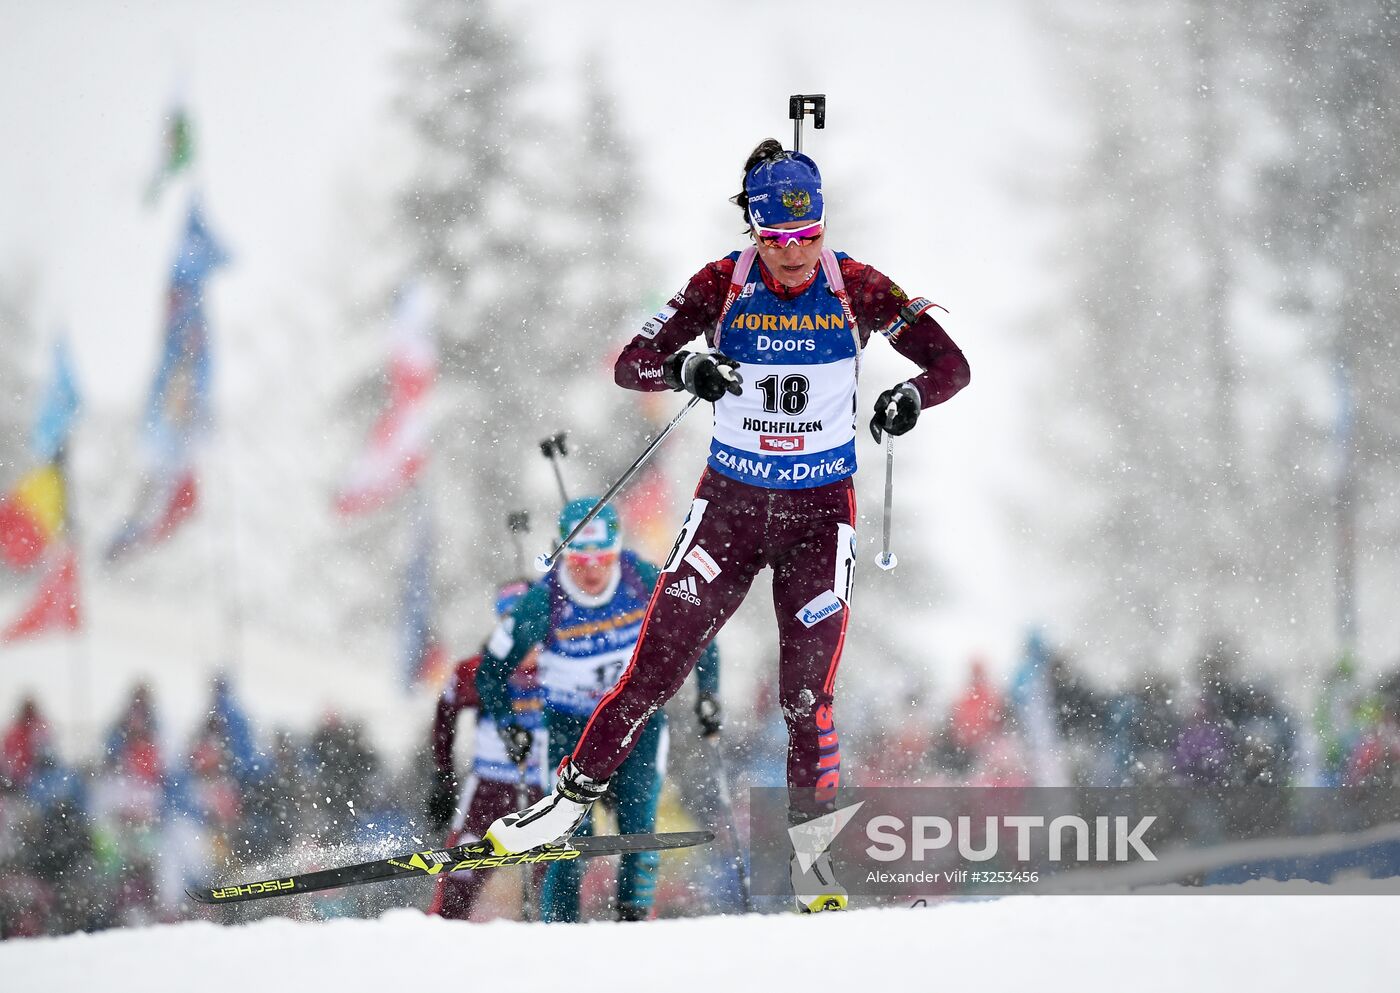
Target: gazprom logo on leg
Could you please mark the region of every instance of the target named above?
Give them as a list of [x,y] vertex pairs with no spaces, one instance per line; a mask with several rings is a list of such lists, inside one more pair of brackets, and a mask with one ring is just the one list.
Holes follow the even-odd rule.
[[801,608],[795,616],[805,627],[810,628],[841,610],[843,601],[832,591],[828,590],[818,595]]

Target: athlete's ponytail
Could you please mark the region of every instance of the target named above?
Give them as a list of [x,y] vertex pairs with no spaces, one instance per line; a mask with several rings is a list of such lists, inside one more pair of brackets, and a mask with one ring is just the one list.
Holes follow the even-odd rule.
[[776,160],[790,155],[776,139],[768,138],[759,143],[749,155],[743,169],[740,192],[729,199],[735,203],[744,215],[746,230],[749,226],[748,195],[743,188],[743,181],[752,169],[761,162]]

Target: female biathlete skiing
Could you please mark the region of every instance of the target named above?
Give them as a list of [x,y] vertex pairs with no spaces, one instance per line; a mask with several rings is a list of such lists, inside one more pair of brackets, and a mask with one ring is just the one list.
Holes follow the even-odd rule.
[[[828,811],[839,782],[839,745],[833,713],[833,686],[847,627],[855,558],[854,497],[856,402],[860,352],[876,330],[923,372],[881,393],[869,424],[872,433],[901,435],[913,428],[921,410],[948,400],[970,382],[968,362],[931,313],[934,303],[909,297],[883,273],[824,246],[825,218],[821,176],[813,160],[770,139],[758,145],[745,164],[742,190],[733,200],[745,214],[754,246],[703,267],[625,348],[614,366],[617,384],[638,391],[684,390],[714,404],[714,430],[707,467],[650,603],[630,662],[616,686],[600,700],[551,793],[525,810],[496,820],[485,835],[499,853],[516,853],[568,838],[604,791],[651,715],[678,689],[699,655],[742,601],[760,568],[771,566],[780,642],[779,695],[789,734],[787,769],[795,826]],[[806,868],[793,859],[793,893],[802,912],[845,908],[847,900],[824,851]],[[681,347],[703,333],[710,351],[685,351]]]

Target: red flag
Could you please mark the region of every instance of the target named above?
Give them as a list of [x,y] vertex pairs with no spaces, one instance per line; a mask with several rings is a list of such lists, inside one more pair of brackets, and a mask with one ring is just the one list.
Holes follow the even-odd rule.
[[193,471],[189,471],[179,478],[171,493],[170,500],[154,528],[152,543],[163,541],[169,537],[177,527],[192,515],[197,505],[198,491],[196,477]]
[[335,498],[336,509],[344,516],[362,513],[382,507],[408,488],[421,471],[427,459],[430,424],[427,407],[431,387],[436,375],[437,357],[432,332],[433,305],[425,289],[411,285],[402,292],[396,306],[392,333],[389,401],[375,423],[368,445],[357,459]]
[[144,487],[135,513],[124,524],[107,549],[106,555],[109,561],[115,561],[134,549],[152,546],[165,541],[177,528],[194,513],[198,502],[198,490],[195,472],[190,468],[176,476]]
[[73,631],[81,626],[78,596],[76,549],[69,547],[59,551],[52,559],[48,571],[41,580],[34,602],[0,634],[0,642],[8,643],[40,634],[51,629]]

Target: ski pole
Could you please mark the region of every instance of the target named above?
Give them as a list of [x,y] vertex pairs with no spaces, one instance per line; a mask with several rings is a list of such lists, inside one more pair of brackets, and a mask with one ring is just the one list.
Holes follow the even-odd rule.
[[727,768],[718,734],[705,739],[710,748],[714,762],[713,769],[716,785],[716,793],[729,849],[737,875],[743,911],[750,914],[753,910],[747,862],[739,841],[736,818],[734,812]]
[[563,552],[574,538],[585,528],[647,461],[664,440],[686,415],[699,401],[700,397],[694,396],[673,418],[651,442],[631,466],[615,481],[598,501],[549,555],[541,554],[535,560],[536,570],[546,572],[554,566]]
[[561,497],[562,504],[568,505],[569,500],[560,465],[560,457],[567,456],[566,437],[566,432],[559,432],[552,436],[541,440],[539,444],[541,452],[551,463]]
[[[521,920],[527,922],[535,921],[537,915],[535,888],[535,866],[528,864],[523,866]],[[517,764],[518,776],[515,786],[516,809],[522,810],[530,806],[528,791],[528,756]]]
[[[886,457],[886,473],[883,512],[883,550],[876,558],[876,565],[884,571],[894,570],[898,563],[898,559],[891,551],[891,526],[893,489],[892,482],[894,453],[893,446],[893,435],[887,431],[885,435]],[[886,409],[886,421],[892,421],[897,412],[897,403],[891,402]]]

